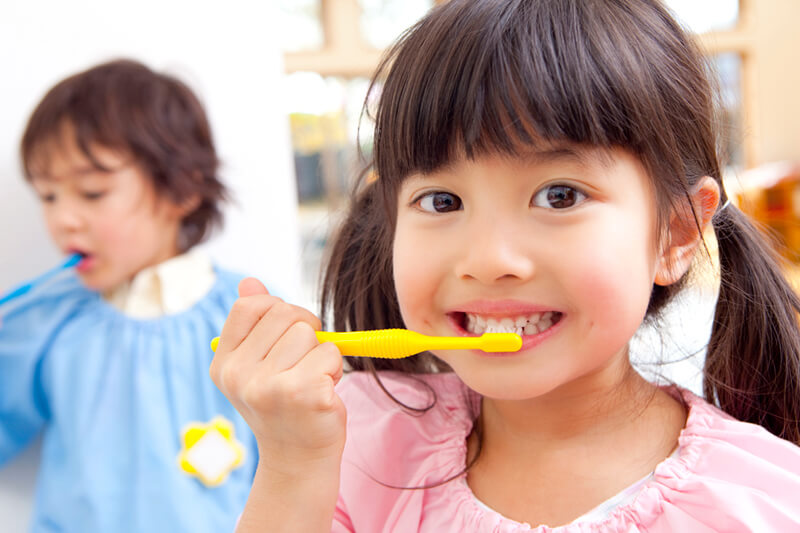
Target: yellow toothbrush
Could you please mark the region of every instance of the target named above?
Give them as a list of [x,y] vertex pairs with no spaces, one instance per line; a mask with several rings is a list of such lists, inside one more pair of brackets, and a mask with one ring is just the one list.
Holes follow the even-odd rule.
[[[514,333],[485,333],[479,337],[443,337],[429,336],[403,329],[384,329],[352,332],[331,332],[317,331],[316,335],[319,342],[333,342],[339,349],[343,355],[382,358],[404,358],[428,350],[477,349],[487,352],[514,352],[520,350],[522,343],[521,337]],[[219,341],[219,336],[211,340],[211,348],[215,352]]]

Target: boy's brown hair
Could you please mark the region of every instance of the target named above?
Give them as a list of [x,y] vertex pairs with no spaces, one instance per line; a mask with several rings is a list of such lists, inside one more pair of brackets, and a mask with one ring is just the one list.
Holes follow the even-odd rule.
[[71,126],[79,150],[99,169],[108,171],[93,154],[92,146],[100,146],[130,154],[152,181],[158,194],[179,205],[198,198],[197,206],[182,219],[178,246],[184,252],[204,240],[213,227],[221,223],[222,214],[218,203],[229,196],[218,176],[219,163],[205,111],[197,96],[181,81],[171,76],[155,72],[141,63],[124,58],[98,65],[64,79],[49,90],[30,116],[21,141],[21,156],[26,179],[31,180],[33,163],[46,154],[48,142],[59,142],[65,126]]

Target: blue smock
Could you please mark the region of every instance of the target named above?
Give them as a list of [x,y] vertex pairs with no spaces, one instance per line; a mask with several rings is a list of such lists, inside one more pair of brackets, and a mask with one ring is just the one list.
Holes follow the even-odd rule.
[[[74,274],[52,282],[3,312],[0,324],[0,466],[9,460],[43,430],[43,444],[31,529],[35,532],[170,532],[215,533],[232,531],[248,496],[257,463],[256,441],[245,422],[210,379],[208,369],[213,356],[208,342],[219,333],[237,294],[238,276],[216,268],[217,280],[205,297],[185,312],[153,319],[138,319],[125,316],[104,301],[99,294],[84,288]],[[177,458],[183,446],[182,431],[191,422],[205,423],[220,415],[233,423],[236,439],[244,446],[244,460],[219,487],[209,487],[180,469]]]

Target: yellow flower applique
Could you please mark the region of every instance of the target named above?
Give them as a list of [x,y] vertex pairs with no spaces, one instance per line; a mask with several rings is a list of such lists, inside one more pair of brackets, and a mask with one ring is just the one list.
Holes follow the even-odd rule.
[[221,416],[217,416],[206,424],[195,422],[188,424],[182,432],[183,447],[177,458],[179,467],[189,475],[195,476],[208,487],[215,487],[223,484],[230,472],[242,464],[244,457],[244,448],[235,438],[233,423]]

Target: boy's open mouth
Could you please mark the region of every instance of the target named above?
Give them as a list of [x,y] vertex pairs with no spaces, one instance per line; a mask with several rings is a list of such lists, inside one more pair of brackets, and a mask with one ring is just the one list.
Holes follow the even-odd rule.
[[559,322],[563,318],[563,313],[556,311],[548,311],[541,313],[535,313],[513,316],[501,317],[459,312],[452,314],[458,325],[470,334],[479,335],[486,333],[515,333],[521,336],[526,335],[535,335],[543,332]]
[[81,260],[77,263],[76,268],[80,273],[86,270],[91,267],[93,261],[93,257],[92,255],[81,250],[75,249],[70,249],[69,252],[71,254],[77,254],[81,256]]

